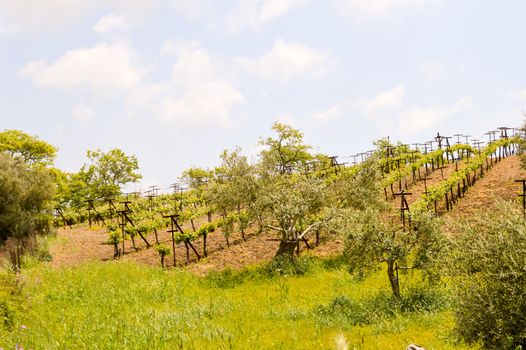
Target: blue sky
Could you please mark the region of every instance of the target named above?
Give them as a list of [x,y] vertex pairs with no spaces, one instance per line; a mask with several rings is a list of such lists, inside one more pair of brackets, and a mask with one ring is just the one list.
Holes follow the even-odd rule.
[[468,133],[480,138],[485,131],[501,126],[519,126],[523,121],[522,110],[526,109],[526,20],[526,1],[382,0],[135,0],[0,0],[0,120],[2,129],[20,129],[60,147],[56,165],[67,171],[77,171],[85,161],[86,150],[119,148],[138,157],[143,177],[143,187],[155,184],[165,187],[174,182],[183,170],[191,166],[213,167],[221,151],[239,146],[252,158],[258,153],[258,138],[270,135],[273,121],[286,122],[303,131],[307,142],[324,154],[346,156],[370,149],[373,140],[386,136],[409,143],[427,141],[438,132],[445,135]]

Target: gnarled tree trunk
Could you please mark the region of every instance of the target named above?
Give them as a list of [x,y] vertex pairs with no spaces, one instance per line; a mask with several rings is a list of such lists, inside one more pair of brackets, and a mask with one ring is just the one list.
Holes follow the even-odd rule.
[[388,266],[387,271],[393,294],[395,297],[400,298],[399,282],[395,265],[395,261],[393,260],[388,260],[387,263]]

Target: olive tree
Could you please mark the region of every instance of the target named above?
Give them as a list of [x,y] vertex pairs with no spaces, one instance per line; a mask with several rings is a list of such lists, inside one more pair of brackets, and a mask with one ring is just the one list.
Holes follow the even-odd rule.
[[0,242],[10,238],[21,240],[37,234],[45,234],[50,232],[51,227],[50,212],[54,189],[52,176],[49,170],[42,166],[30,166],[19,158],[14,158],[5,154],[0,154]]
[[440,228],[440,220],[428,212],[412,212],[410,225],[403,227],[400,222],[399,212],[383,199],[381,195],[381,171],[377,157],[373,157],[367,161],[357,166],[351,172],[341,174],[334,182],[333,197],[337,199],[342,209],[338,226],[340,233],[346,237],[344,255],[349,265],[351,271],[363,275],[376,270],[384,266],[394,297],[400,297],[399,276],[399,271],[417,269],[425,271],[429,277],[438,277],[438,264],[443,258],[448,246],[447,241]]
[[271,173],[277,172],[283,174],[289,172],[298,165],[314,158],[309,152],[311,146],[305,144],[303,140],[303,133],[287,125],[279,123],[274,123],[271,129],[277,133],[276,137],[269,137],[260,141],[260,145],[265,147],[260,154],[260,163],[265,166],[262,168]]
[[513,349],[526,347],[526,226],[523,213],[516,203],[501,202],[496,207],[486,211],[481,215],[459,224],[458,233],[454,238],[454,247],[449,266],[455,282],[456,305],[455,310],[457,329],[461,337],[468,342],[481,343],[486,349]]
[[257,218],[263,227],[277,233],[280,239],[280,245],[276,255],[287,255],[292,257],[294,250],[308,234],[314,232],[330,222],[335,214],[326,206],[327,200],[326,184],[323,179],[312,177],[308,178],[300,175],[280,175],[261,181],[256,200],[250,208],[252,216]]
[[349,264],[351,271],[355,271],[362,275],[378,269],[383,265],[386,269],[392,292],[395,297],[400,297],[399,276],[399,270],[419,269],[429,273],[429,277],[436,277],[436,270],[437,262],[440,262],[447,248],[447,241],[440,228],[439,221],[430,212],[415,213],[412,217],[412,224],[404,230],[399,223],[399,218],[388,219],[395,214],[385,210],[380,210],[376,207],[370,207],[363,210],[351,210],[346,218],[347,236],[345,251],[345,256]]

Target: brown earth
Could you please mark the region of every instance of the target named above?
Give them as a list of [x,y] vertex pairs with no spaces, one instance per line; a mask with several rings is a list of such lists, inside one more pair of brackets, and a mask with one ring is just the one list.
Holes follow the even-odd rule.
[[492,169],[481,178],[479,178],[473,187],[469,188],[464,197],[455,204],[452,211],[443,215],[447,230],[451,232],[454,223],[460,220],[472,217],[478,214],[481,210],[495,208],[496,203],[500,200],[510,200],[517,199],[519,194],[522,193],[522,184],[514,182],[515,180],[522,179],[526,179],[526,170],[522,169],[519,157],[515,156],[511,156],[494,165]]

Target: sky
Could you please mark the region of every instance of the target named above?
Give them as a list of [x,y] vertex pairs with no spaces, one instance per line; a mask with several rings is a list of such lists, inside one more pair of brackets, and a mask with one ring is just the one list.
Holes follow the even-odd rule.
[[86,160],[86,150],[119,148],[138,157],[143,180],[134,188],[140,190],[152,185],[166,187],[177,180],[183,170],[192,166],[211,167],[218,165],[221,151],[239,146],[251,160],[257,160],[258,140],[272,135],[271,126],[276,121],[289,124],[305,133],[305,141],[317,151],[346,160],[348,156],[371,149],[373,140],[386,137],[408,143],[429,141],[437,132],[448,137],[461,132],[485,140],[483,133],[501,126],[517,127],[523,123],[526,106],[526,1],[517,0],[170,0],[0,0],[0,129],[19,129],[59,147],[56,166],[66,171],[77,172]]

